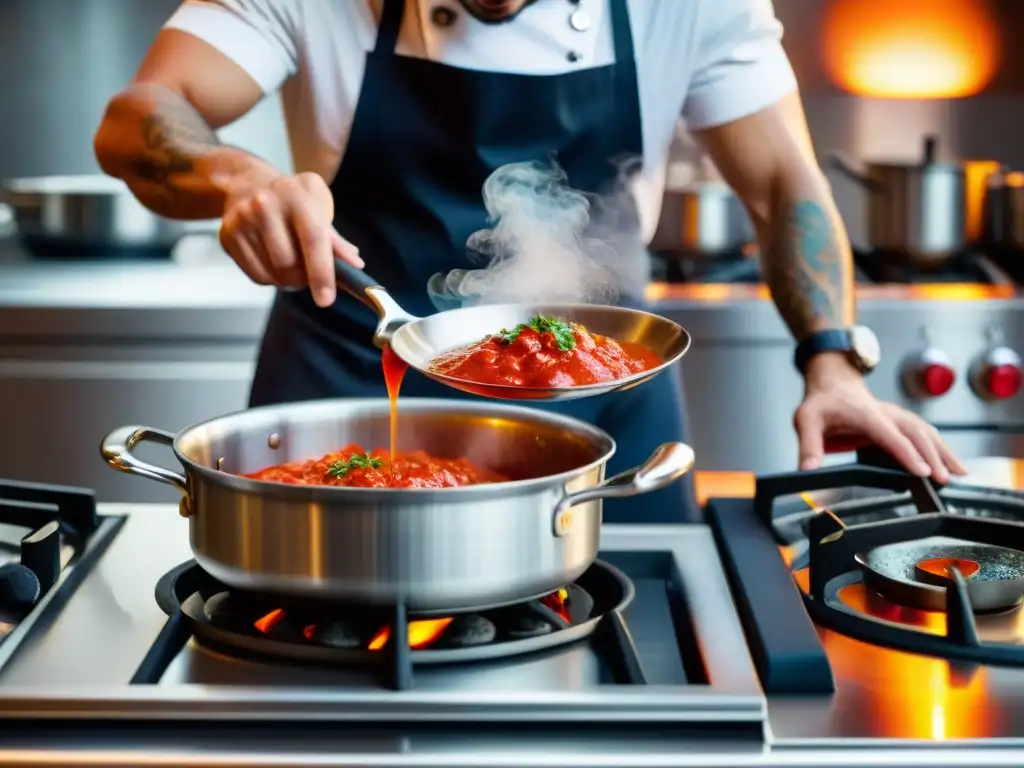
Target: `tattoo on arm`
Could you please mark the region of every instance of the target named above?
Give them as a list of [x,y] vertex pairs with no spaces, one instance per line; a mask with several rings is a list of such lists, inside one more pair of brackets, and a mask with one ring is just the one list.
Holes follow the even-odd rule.
[[852,322],[852,267],[848,250],[841,242],[830,218],[822,206],[811,200],[801,200],[791,204],[772,225],[774,236],[764,260],[766,278],[776,305],[795,338],[800,340],[819,329],[844,327]]
[[198,154],[221,144],[215,133],[192,107],[182,99],[177,103],[168,99],[142,119],[142,136],[146,154],[135,161],[133,170],[136,177],[161,188],[169,198],[174,196],[173,176],[192,173]]

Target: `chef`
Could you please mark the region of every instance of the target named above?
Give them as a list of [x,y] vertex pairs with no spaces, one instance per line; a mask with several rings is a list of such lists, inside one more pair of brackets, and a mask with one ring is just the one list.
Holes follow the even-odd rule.
[[[632,184],[637,238],[649,237],[658,217],[667,151],[681,113],[744,202],[758,230],[766,278],[776,305],[797,341],[795,360],[806,380],[804,399],[795,416],[802,469],[818,467],[829,443],[873,442],[885,448],[912,472],[942,481],[963,469],[930,425],[903,409],[874,399],[863,378],[877,361],[877,341],[868,329],[854,325],[854,289],[848,240],[815,159],[795,81],[769,0],[187,0],[161,30],[134,79],[109,105],[94,141],[102,170],[125,181],[141,202],[160,215],[182,219],[222,218],[220,242],[242,271],[256,283],[281,286],[268,321],[251,394],[251,406],[339,396],[385,396],[379,353],[372,345],[373,313],[345,294],[337,296],[331,261],[335,256],[370,271],[413,314],[433,312],[426,286],[431,275],[469,266],[466,238],[488,225],[480,189],[491,173],[505,164],[556,158],[572,188],[599,193],[620,173],[616,158],[643,158]],[[619,446],[610,471],[636,466],[661,442],[685,439],[682,389],[674,373],[623,393],[544,406],[579,417],[609,431]],[[280,90],[296,172],[289,174],[238,148],[222,144],[215,133]],[[608,521],[672,522],[696,516],[691,484],[606,504]],[[402,385],[405,396],[455,397],[454,392],[415,374]]]

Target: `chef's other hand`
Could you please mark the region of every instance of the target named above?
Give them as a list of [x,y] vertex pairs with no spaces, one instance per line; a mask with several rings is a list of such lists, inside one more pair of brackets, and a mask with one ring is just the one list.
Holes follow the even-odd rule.
[[950,474],[965,475],[966,470],[941,438],[937,430],[918,416],[894,404],[878,401],[869,390],[861,374],[841,357],[812,361],[807,370],[805,396],[793,418],[800,445],[799,465],[802,471],[821,467],[825,453],[852,450],[866,444],[873,444],[889,453],[908,471],[918,476],[930,477],[940,484],[948,482]]
[[250,279],[259,284],[296,288],[308,286],[317,305],[324,308],[334,303],[336,296],[334,258],[340,258],[358,268],[365,266],[357,248],[342,238],[332,226],[334,212],[333,199],[327,184],[318,174],[302,173],[296,175],[276,177],[266,184],[229,196],[226,202],[220,233],[221,245]]

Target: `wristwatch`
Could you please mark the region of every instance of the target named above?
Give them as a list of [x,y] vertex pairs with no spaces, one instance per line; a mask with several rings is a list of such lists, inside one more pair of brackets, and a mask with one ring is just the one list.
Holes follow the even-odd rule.
[[873,331],[865,326],[852,326],[846,329],[832,329],[819,331],[806,338],[798,344],[795,351],[794,361],[797,368],[803,375],[809,362],[816,355],[828,352],[840,352],[845,354],[853,366],[864,374],[871,372],[879,363],[881,354],[880,343]]

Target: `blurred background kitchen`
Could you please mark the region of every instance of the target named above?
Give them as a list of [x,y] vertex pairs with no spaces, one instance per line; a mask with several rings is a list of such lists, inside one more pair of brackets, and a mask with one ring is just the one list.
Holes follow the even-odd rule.
[[[136,423],[172,430],[244,406],[270,291],[249,284],[216,246],[214,222],[181,227],[154,219],[99,178],[98,173],[90,141],[107,99],[127,81],[177,0],[4,0],[0,5],[0,177],[15,208],[0,211],[0,476],[92,486],[103,500],[160,500],[174,494],[111,474],[98,457],[97,440],[113,425]],[[857,251],[860,319],[882,339],[883,363],[870,379],[875,393],[921,411],[966,457],[1024,457],[1024,412],[1020,355],[1024,353],[1024,104],[1024,3],[1019,0],[774,0],[803,94],[812,136]],[[652,298],[695,336],[684,366],[699,467],[707,471],[769,472],[793,468],[797,455],[790,419],[802,387],[792,364],[792,342],[760,284],[756,256],[745,215],[681,124],[666,174],[666,200],[654,240]],[[277,99],[271,99],[221,134],[224,140],[255,152],[284,168],[291,165]],[[103,231],[121,237],[118,248],[103,243]]]

